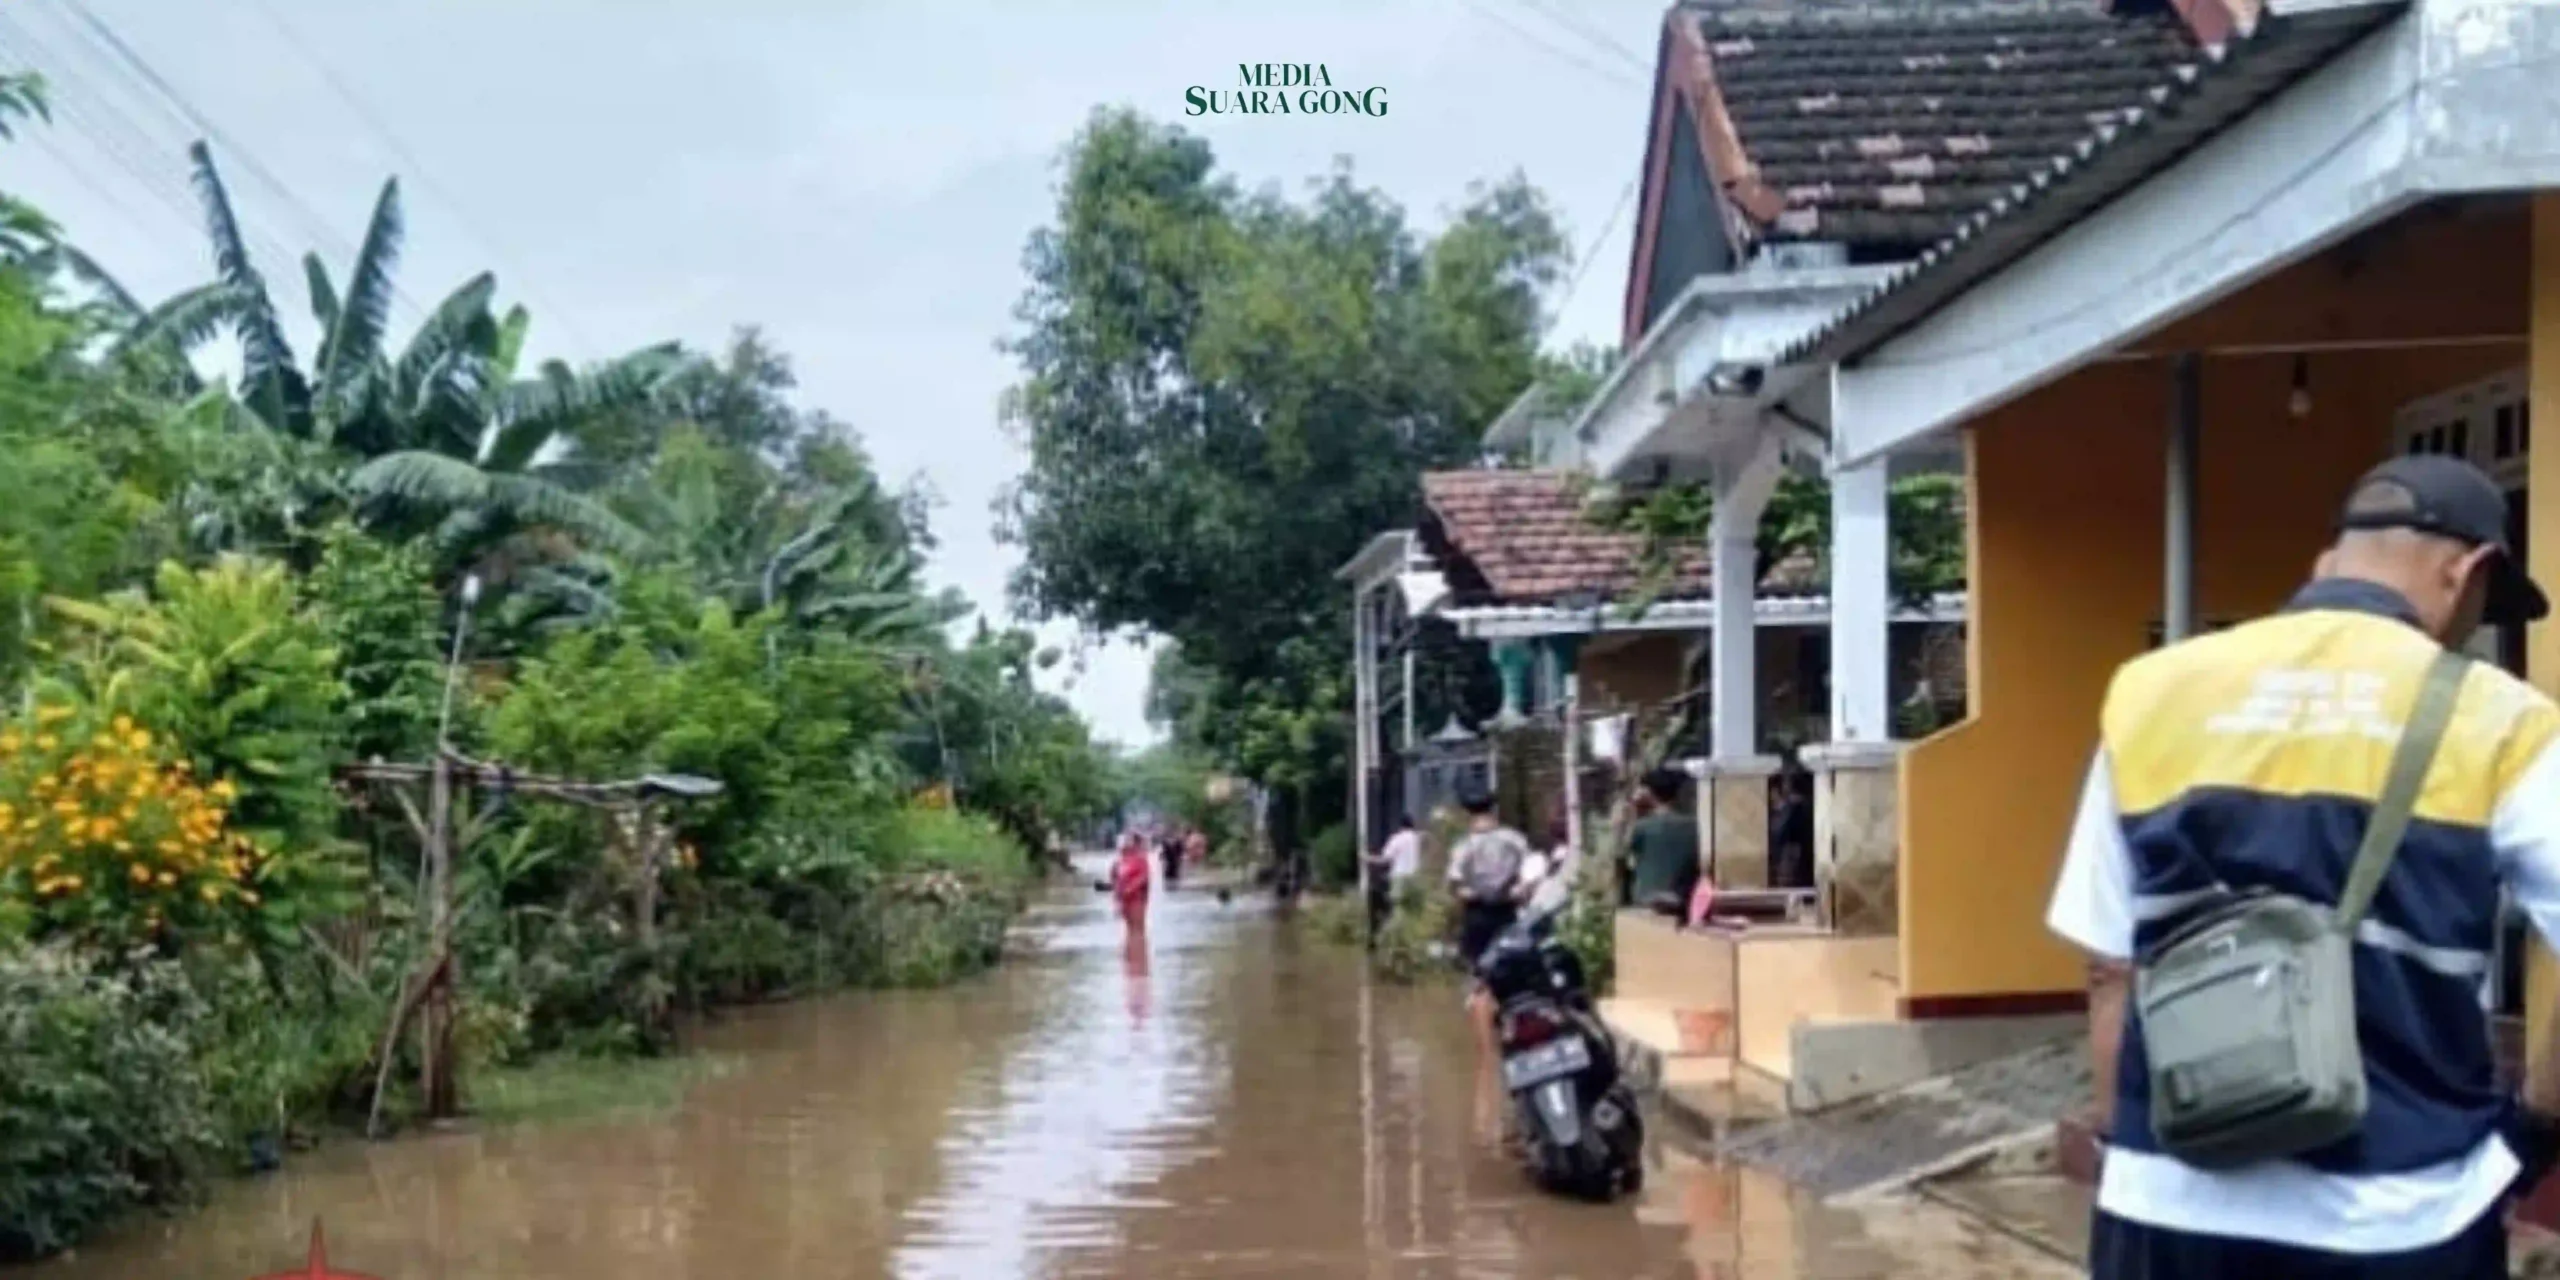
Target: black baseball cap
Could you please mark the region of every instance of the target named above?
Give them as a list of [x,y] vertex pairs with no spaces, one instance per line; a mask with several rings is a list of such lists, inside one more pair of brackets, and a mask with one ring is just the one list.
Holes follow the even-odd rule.
[[2370,470],[2356,484],[2340,522],[2341,530],[2408,529],[2498,551],[2490,560],[2485,621],[2492,625],[2511,626],[2544,618],[2550,611],[2548,599],[2516,557],[2507,536],[2507,505],[2504,493],[2488,475],[2466,461],[2443,455],[2421,454],[2396,457]]

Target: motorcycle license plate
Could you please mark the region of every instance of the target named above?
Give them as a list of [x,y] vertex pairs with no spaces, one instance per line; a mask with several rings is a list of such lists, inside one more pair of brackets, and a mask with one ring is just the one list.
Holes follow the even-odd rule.
[[1507,1088],[1512,1091],[1523,1090],[1556,1078],[1579,1072],[1591,1066],[1590,1049],[1581,1036],[1567,1036],[1505,1057],[1503,1071]]

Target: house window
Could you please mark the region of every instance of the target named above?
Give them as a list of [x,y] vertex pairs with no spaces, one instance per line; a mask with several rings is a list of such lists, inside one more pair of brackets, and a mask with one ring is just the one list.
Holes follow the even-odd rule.
[[2504,461],[2515,456],[2518,451],[2517,442],[2518,405],[2501,405],[2495,410],[2494,419],[2493,460]]

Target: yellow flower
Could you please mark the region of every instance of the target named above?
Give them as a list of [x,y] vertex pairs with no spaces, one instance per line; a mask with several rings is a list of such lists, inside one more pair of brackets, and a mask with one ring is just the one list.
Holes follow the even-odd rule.
[[242,889],[239,894],[242,901],[251,906],[259,905],[261,900],[257,891]]
[[63,877],[58,883],[67,891],[77,891],[84,886],[84,880],[82,876],[74,874]]
[[176,883],[177,878],[174,872],[163,870],[156,875],[154,879],[158,886],[164,888],[173,887]]
[[88,820],[83,817],[68,817],[62,824],[62,834],[67,839],[78,840],[84,837],[88,828]]
[[148,751],[154,742],[152,736],[148,731],[136,728],[125,736],[126,745],[135,752]]
[[16,730],[0,731],[0,753],[15,754],[24,747],[24,737]]
[[39,707],[36,713],[36,719],[39,724],[53,724],[71,716],[71,709],[65,706],[55,704]]
[[221,895],[220,885],[214,882],[207,882],[199,888],[199,897],[208,904],[217,902]]
[[58,745],[58,740],[51,734],[47,733],[38,735],[34,740],[34,748],[41,752],[48,752],[54,750]]
[[237,789],[230,779],[224,778],[215,781],[207,790],[208,794],[219,800],[227,801],[237,797]]
[[152,877],[150,869],[141,862],[137,861],[129,864],[129,875],[131,880],[138,885],[148,884]]
[[111,839],[116,835],[120,827],[118,820],[112,817],[102,815],[92,820],[90,830],[95,839],[103,841]]

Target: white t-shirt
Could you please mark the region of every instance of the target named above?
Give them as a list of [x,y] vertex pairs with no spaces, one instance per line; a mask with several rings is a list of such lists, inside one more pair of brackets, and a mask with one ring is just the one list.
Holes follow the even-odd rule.
[[1534,885],[1526,904],[1531,914],[1542,916],[1561,910],[1568,904],[1579,867],[1579,854],[1568,845],[1560,845],[1548,852],[1534,855],[1523,871],[1523,881]]
[[[2166,1155],[2111,1148],[2105,1156],[2097,1206],[2118,1218],[2189,1233],[2263,1240],[2335,1253],[2376,1254],[2423,1249],[2454,1237],[2496,1205],[2521,1167],[2503,1140],[2493,1135],[2466,1154],[2423,1169],[2389,1174],[2341,1175],[2286,1160],[2221,1172],[2202,1170]],[[2135,939],[2134,873],[2103,748],[2091,765],[2047,917],[2048,928],[2094,955],[2110,960],[2129,960]],[[2489,836],[2511,896],[2546,940],[2560,942],[2560,744],[2543,751],[2491,815]]]
[[1388,864],[1388,879],[1391,884],[1400,884],[1417,874],[1419,869],[1420,837],[1413,829],[1398,830],[1387,839],[1380,853]]

